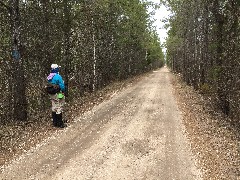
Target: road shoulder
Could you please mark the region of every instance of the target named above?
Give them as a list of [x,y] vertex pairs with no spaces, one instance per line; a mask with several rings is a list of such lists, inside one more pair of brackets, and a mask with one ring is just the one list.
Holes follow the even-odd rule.
[[183,121],[186,128],[187,136],[191,143],[191,148],[193,152],[198,158],[198,167],[201,167],[204,174],[204,179],[240,179],[240,171],[239,167],[240,163],[240,146],[239,135],[236,131],[230,124],[226,118],[220,113],[213,110],[205,98],[190,87],[185,84],[178,75],[172,75],[172,82],[174,89],[174,94],[177,100],[179,109],[182,111]]

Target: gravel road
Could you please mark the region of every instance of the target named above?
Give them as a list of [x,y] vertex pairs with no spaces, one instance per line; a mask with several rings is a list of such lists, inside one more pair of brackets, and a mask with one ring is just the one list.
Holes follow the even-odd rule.
[[85,180],[89,179],[104,180],[138,180],[142,179],[153,180],[197,180],[201,179],[201,173],[196,166],[196,160],[191,154],[190,145],[184,133],[184,126],[182,122],[181,112],[179,111],[172,93],[172,86],[170,82],[171,75],[167,68],[163,68],[140,79],[140,81],[133,85],[128,87],[122,91],[114,94],[111,99],[104,102],[77,119],[73,124],[65,129],[57,131],[50,137],[45,140],[36,147],[32,149],[6,167],[0,175],[0,179],[12,179],[16,180],[31,179],[39,179],[50,180],[54,179]]

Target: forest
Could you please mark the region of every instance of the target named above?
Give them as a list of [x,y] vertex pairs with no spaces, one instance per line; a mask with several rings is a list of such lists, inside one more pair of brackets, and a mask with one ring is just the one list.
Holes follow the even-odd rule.
[[180,73],[187,84],[192,86],[197,90],[208,97],[214,106],[221,110],[224,114],[232,119],[236,125],[239,125],[240,107],[240,33],[240,0],[234,0],[168,0],[163,2],[171,9],[172,14],[166,27],[169,28],[168,37],[166,44],[167,50],[167,64],[175,72]]
[[74,99],[83,96],[85,92],[94,92],[108,85],[109,83],[120,80],[152,70],[163,66],[164,62],[164,56],[159,38],[154,27],[152,25],[151,12],[148,11],[149,7],[157,7],[153,3],[137,0],[52,0],[48,1],[44,0],[0,0],[0,88],[1,92],[0,107],[0,113],[1,125],[5,125],[12,122],[35,121],[40,121],[50,106],[49,98],[44,89],[46,82],[46,78],[50,70],[50,65],[55,62],[61,66],[60,72],[64,80],[67,87],[67,101],[70,102]]
[[[0,0],[0,140],[0,179],[40,179],[49,179],[59,179],[65,179],[77,178],[86,179],[132,179],[199,179],[231,179],[238,179],[240,175],[239,167],[240,93],[240,0],[157,0],[93,0]],[[63,119],[66,126],[55,126],[52,107],[54,102],[46,91],[47,79],[53,63],[61,66],[59,72],[64,81],[66,102],[63,109]],[[163,5],[171,14],[163,20],[168,36],[162,43],[159,32],[154,21],[155,13],[160,11]],[[7,175],[15,178],[1,178]]]

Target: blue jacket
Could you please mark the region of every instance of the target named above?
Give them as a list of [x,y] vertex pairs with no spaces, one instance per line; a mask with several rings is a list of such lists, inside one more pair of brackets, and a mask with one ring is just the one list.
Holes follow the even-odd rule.
[[[58,73],[53,73],[55,74],[51,76],[49,75],[50,78],[48,78],[48,82],[54,84],[59,85],[62,92],[66,91],[65,90],[65,87],[64,82],[62,78]],[[52,72],[51,74],[53,74]]]

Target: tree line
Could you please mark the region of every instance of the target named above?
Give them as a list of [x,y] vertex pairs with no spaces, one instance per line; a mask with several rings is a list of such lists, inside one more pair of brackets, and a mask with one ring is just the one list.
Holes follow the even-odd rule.
[[62,66],[60,71],[68,88],[67,95],[69,101],[84,94],[84,92],[93,92],[105,86],[114,81],[124,79],[162,66],[164,58],[160,42],[155,29],[152,24],[151,15],[148,11],[148,8],[155,5],[146,1],[133,0],[35,0],[0,0],[0,64],[0,88],[1,92],[0,107],[0,115],[1,123],[4,124],[13,121],[25,121],[32,118],[38,119],[49,107],[48,95],[43,90],[44,85],[52,63],[56,63]]
[[240,1],[236,0],[180,0],[166,1],[165,2],[173,13],[169,19],[168,29],[169,28],[167,43],[167,59],[169,67],[174,71],[182,74],[184,80],[190,85],[204,93],[216,103],[225,114],[235,119],[239,122],[240,108],[240,39]]

